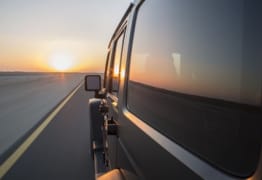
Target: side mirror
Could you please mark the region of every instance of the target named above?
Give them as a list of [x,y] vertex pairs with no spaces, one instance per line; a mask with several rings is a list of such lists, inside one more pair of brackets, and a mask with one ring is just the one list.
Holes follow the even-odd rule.
[[99,75],[88,75],[86,76],[85,77],[85,90],[88,91],[94,91],[95,93],[95,98],[99,98],[101,99],[106,97],[106,90],[105,88],[101,88],[101,76]]
[[99,75],[89,75],[85,76],[85,90],[88,91],[96,91],[96,92],[100,90],[101,90],[101,76]]

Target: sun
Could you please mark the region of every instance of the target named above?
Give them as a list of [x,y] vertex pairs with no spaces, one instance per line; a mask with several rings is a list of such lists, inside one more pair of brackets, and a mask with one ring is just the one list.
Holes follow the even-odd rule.
[[72,67],[74,58],[73,57],[72,55],[65,53],[56,53],[51,56],[49,62],[50,60],[50,64],[55,70],[59,71],[63,72],[61,71],[66,71],[70,69]]

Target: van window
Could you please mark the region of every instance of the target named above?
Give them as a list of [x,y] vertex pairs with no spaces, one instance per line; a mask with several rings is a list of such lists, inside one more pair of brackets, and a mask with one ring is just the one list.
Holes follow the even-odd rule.
[[122,56],[122,52],[124,41],[124,36],[125,34],[123,30],[115,42],[115,47],[114,60],[113,64],[112,81],[112,91],[114,95],[118,96],[119,83],[120,73],[121,60]]
[[111,69],[111,54],[110,49],[107,54],[106,61],[105,71],[104,80],[104,89],[105,87],[108,91],[110,82],[110,77],[111,71],[110,73]]
[[145,1],[138,13],[132,51],[128,87],[128,109],[140,118],[191,152],[226,172],[240,176],[250,175],[256,167],[260,144],[259,140],[261,124],[260,120],[261,116],[261,64],[262,54],[257,46],[261,47],[261,34],[258,27],[259,23],[255,9],[256,5],[246,0],[197,1],[193,0],[182,1],[172,0],[161,1],[160,0]]
[[135,36],[132,57],[133,58],[130,79],[139,82],[173,91],[194,95],[202,96],[246,104],[257,105],[261,104],[261,77],[261,70],[260,72],[261,62],[259,58],[250,58],[255,55],[249,47],[247,36],[248,31],[242,27],[248,17],[243,18],[243,15],[249,16],[245,12],[243,1],[223,1],[211,2],[207,1],[195,2],[193,0],[181,2],[172,0],[160,4],[166,8],[161,10],[157,6],[157,2],[146,2],[146,8],[139,14]]

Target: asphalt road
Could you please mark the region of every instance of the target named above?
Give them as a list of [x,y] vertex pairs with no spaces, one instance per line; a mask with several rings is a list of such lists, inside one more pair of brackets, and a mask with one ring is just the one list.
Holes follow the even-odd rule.
[[65,105],[58,113],[49,124],[21,157],[7,173],[3,178],[5,180],[19,180],[23,179],[30,180],[61,180],[59,179],[68,180],[84,180],[94,179],[93,168],[93,162],[90,151],[89,111],[87,107],[89,99],[93,94],[85,92],[83,86],[82,86]]
[[80,74],[76,73],[72,74],[48,73],[0,73],[0,163],[2,162],[4,157],[9,150],[31,129],[35,126],[65,97],[83,80],[84,74]]

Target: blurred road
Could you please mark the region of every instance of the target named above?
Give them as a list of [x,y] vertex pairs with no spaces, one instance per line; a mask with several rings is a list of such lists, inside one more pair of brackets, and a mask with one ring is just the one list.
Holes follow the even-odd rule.
[[0,73],[0,164],[7,151],[13,146],[31,129],[35,126],[65,97],[83,80],[84,74],[75,73],[70,74],[52,73]]
[[2,179],[7,180],[18,180],[22,179],[31,180],[55,180],[59,179],[68,180],[82,180],[94,179],[93,168],[93,162],[91,158],[90,147],[89,115],[88,104],[88,99],[93,95],[84,91],[84,87],[82,85],[72,97],[58,113],[49,124],[21,157]]

